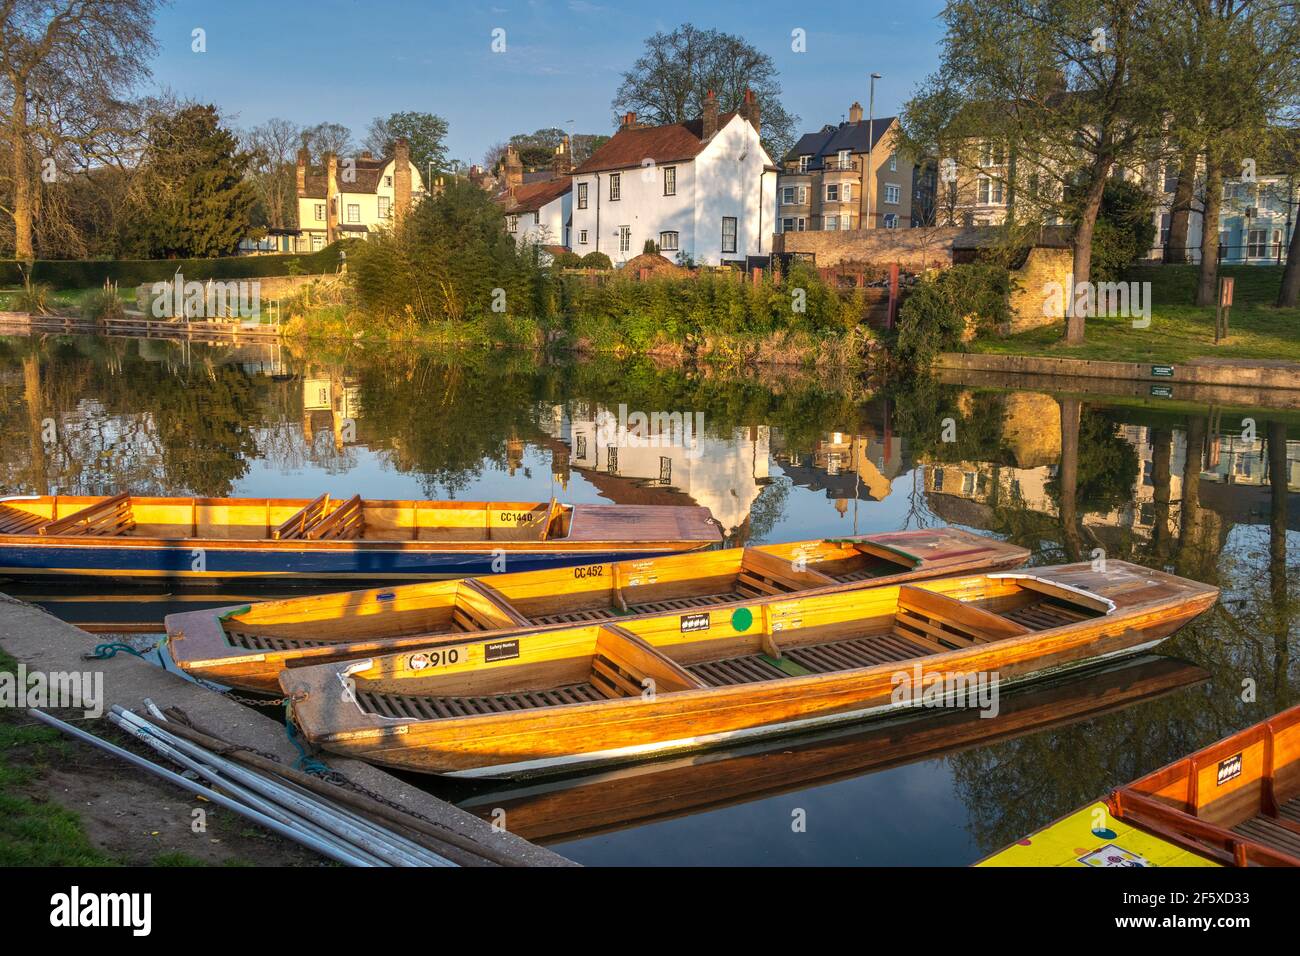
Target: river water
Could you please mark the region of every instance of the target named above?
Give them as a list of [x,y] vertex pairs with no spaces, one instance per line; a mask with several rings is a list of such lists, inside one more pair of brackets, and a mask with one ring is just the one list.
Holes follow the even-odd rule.
[[[70,336],[0,339],[0,493],[313,497],[317,495],[488,500],[698,504],[709,507],[735,545],[951,524],[1028,547],[1036,565],[1106,556],[1158,567],[1221,587],[1224,600],[1147,659],[1051,686],[1006,695],[999,719],[949,714],[770,745],[766,749],[665,761],[589,778],[511,790],[427,787],[581,862],[593,864],[967,864],[1137,776],[1296,702],[1300,533],[1300,412],[1198,404],[1159,388],[1135,397],[1003,388],[989,381],[872,383],[844,373],[666,368],[645,360],[544,360],[520,351],[429,354],[409,349],[292,353],[277,346],[227,347]],[[224,605],[248,596],[10,588],[73,621],[151,621],[198,600]],[[679,447],[601,448],[602,420],[635,420],[637,412],[685,423]]]

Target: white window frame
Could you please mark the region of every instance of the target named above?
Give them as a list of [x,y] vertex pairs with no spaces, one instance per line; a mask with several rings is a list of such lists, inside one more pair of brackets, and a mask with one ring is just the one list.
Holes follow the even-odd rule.
[[354,203],[348,203],[346,206],[346,222],[349,224],[360,224],[361,220],[360,209],[360,204]]
[[781,219],[781,232],[790,232],[795,231],[796,219],[795,217],[785,217]]
[[391,197],[385,196],[379,196],[377,206],[378,210],[378,214],[381,219],[388,219],[392,214],[392,201]]
[[676,231],[662,231],[659,235],[659,247],[661,251],[679,251],[679,233]]
[[325,221],[326,217],[326,203],[314,203],[315,221]]
[[517,233],[518,219],[518,215],[509,215],[506,217],[507,225],[507,231],[513,234]]
[[798,192],[797,186],[782,186],[782,205],[791,205],[796,204],[796,199]]
[[838,183],[825,183],[824,202],[839,202],[840,191]]
[[578,190],[577,197],[577,208],[582,209],[588,208],[588,182],[581,182],[576,185]]
[[588,244],[588,231],[585,229],[581,229],[579,232],[579,244]]
[[621,193],[621,173],[611,173],[609,176],[609,202],[620,201]]
[[897,171],[897,153],[891,153],[889,159],[889,171]]
[[799,156],[798,167],[800,172],[807,172],[809,168],[811,160],[813,158],[811,154],[804,154]]
[[839,218],[835,215],[829,215],[824,217],[823,226],[823,231],[839,231]]
[[898,217],[896,213],[887,213],[884,217],[884,227],[887,229],[893,229],[897,228],[897,223]]
[[[738,246],[738,217],[722,217],[721,232],[721,249],[722,253],[736,254]],[[730,248],[727,247],[728,234],[728,222],[731,226],[731,232],[730,236],[731,244]]]
[[619,252],[630,252],[631,244],[631,229],[630,225],[619,226]]
[[676,196],[676,166],[665,166],[663,169],[663,196]]
[[898,184],[887,183],[885,186],[885,203],[897,205],[901,200],[901,188]]
[[846,182],[841,184],[840,194],[842,202],[851,202],[853,198],[853,187],[852,183]]

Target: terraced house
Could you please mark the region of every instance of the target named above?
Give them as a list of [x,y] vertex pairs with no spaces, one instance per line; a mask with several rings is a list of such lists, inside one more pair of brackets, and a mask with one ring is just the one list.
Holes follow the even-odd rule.
[[741,111],[719,115],[715,96],[708,94],[702,117],[683,123],[649,126],[638,123],[634,113],[626,113],[616,134],[574,171],[569,249],[577,253],[603,252],[617,265],[645,252],[646,242],[653,242],[664,256],[702,264],[745,263],[746,257],[769,255],[774,213],[777,170],[759,140],[760,116],[757,102],[749,92]]
[[298,230],[294,242],[295,250],[301,252],[315,251],[341,238],[365,238],[373,231],[386,227],[424,196],[425,188],[419,171],[410,160],[409,145],[400,139],[395,145],[391,156],[376,159],[368,152],[342,158],[328,153],[323,168],[311,168],[306,150],[300,150],[297,158],[296,183],[298,202]]
[[915,169],[911,159],[900,154],[895,146],[899,121],[894,116],[864,121],[861,103],[853,102],[846,121],[803,135],[784,159],[777,190],[777,232],[907,228],[913,224],[913,192]]

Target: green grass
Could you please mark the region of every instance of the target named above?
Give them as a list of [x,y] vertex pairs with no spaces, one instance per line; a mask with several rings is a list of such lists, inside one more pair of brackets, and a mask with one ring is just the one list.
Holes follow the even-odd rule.
[[[48,297],[49,308],[53,311],[64,312],[74,312],[79,315],[83,298],[88,294],[103,287],[85,288],[51,290]],[[19,290],[11,289],[0,289],[0,311],[14,311],[16,307],[11,304]],[[135,290],[119,288],[119,295],[126,301],[128,308],[135,308]]]
[[[116,865],[115,861],[89,842],[79,816],[51,802],[43,803],[32,800],[22,791],[41,778],[43,768],[68,755],[68,745],[56,729],[34,724],[24,711],[0,707],[0,866],[93,866]],[[0,649],[0,671],[13,673],[16,668],[16,661]]]
[[1300,309],[1279,309],[1273,306],[1280,284],[1282,268],[1273,266],[1232,266],[1221,269],[1221,274],[1235,279],[1234,302],[1230,315],[1228,339],[1214,344],[1214,308],[1192,306],[1198,271],[1192,266],[1150,266],[1133,268],[1124,276],[1128,281],[1151,282],[1153,304],[1150,327],[1135,330],[1131,318],[1095,318],[1087,320],[1083,345],[1067,346],[1062,341],[1064,323],[1058,323],[1006,337],[981,338],[970,345],[973,352],[1117,361],[1177,363],[1204,356],[1290,360],[1300,362]]

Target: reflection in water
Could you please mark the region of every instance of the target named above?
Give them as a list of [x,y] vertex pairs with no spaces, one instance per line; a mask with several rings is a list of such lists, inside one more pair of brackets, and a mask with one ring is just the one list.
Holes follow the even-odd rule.
[[[1265,409],[1212,409],[912,382],[887,393],[821,373],[725,374],[715,369],[660,368],[646,361],[553,362],[525,353],[430,355],[389,351],[305,358],[262,347],[197,348],[168,343],[70,337],[44,340],[0,339],[0,493],[314,496],[318,494],[489,499],[699,503],[713,510],[732,545],[951,523],[993,534],[1031,549],[1036,564],[1091,559],[1097,551],[1220,585],[1223,603],[1161,648],[1208,670],[1210,683],[1119,711],[895,768],[862,772],[758,800],[713,806],[704,798],[692,813],[565,844],[575,859],[633,862],[967,862],[1146,771],[1296,702],[1299,684],[1293,662],[1300,481],[1300,415]],[[618,422],[627,408],[663,416],[641,436],[669,440],[635,443]],[[808,814],[806,833],[790,829],[796,808]],[[160,602],[134,612],[158,620],[166,605]],[[691,430],[670,428],[674,412]]]

